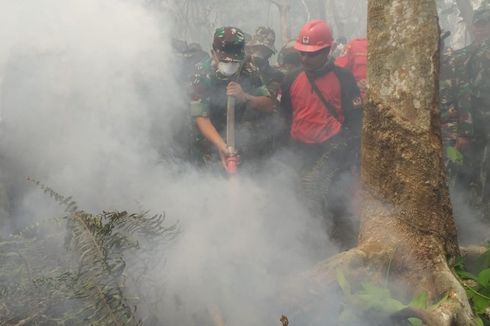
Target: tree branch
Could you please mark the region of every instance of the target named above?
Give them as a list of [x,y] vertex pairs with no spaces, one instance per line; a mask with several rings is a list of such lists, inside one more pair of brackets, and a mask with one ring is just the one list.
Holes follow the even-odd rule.
[[307,17],[307,19],[305,20],[310,21],[311,19],[311,14],[308,6],[305,1],[306,0],[301,0],[301,2],[305,10]]
[[282,6],[281,3],[277,2],[279,1],[273,0],[269,0],[270,2],[274,4],[279,8]]
[[467,28],[471,27],[473,15],[473,8],[470,1],[468,0],[456,0],[457,5],[461,13],[463,19]]

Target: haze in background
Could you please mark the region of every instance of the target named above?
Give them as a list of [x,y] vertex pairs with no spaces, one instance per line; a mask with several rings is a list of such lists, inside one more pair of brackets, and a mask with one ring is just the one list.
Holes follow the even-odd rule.
[[175,240],[161,249],[161,266],[149,275],[157,286],[151,290],[162,294],[152,311],[162,321],[177,325],[194,325],[198,316],[209,315],[210,306],[216,306],[225,312],[229,324],[263,325],[264,320],[273,323],[285,311],[275,303],[285,278],[310,267],[319,260],[335,252],[319,222],[308,217],[294,196],[294,181],[288,168],[279,160],[272,161],[264,172],[254,178],[244,175],[232,181],[222,177],[196,171],[175,156],[174,134],[187,109],[184,97],[173,79],[174,62],[170,50],[170,26],[165,26],[168,16],[156,15],[137,3],[113,0],[44,0],[0,1],[0,151],[1,177],[10,197],[10,218],[2,227],[3,234],[35,222],[63,215],[62,209],[24,179],[31,176],[64,195],[73,195],[82,209],[95,213],[110,210],[166,212],[169,224],[178,223],[181,233]]

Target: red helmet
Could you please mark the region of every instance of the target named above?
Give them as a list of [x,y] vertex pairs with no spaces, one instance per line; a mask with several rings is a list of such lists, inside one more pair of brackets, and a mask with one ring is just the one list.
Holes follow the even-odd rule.
[[299,51],[304,52],[315,52],[320,50],[331,46],[333,42],[332,30],[327,23],[322,20],[311,20],[304,25],[301,29],[298,37],[295,43],[294,48]]

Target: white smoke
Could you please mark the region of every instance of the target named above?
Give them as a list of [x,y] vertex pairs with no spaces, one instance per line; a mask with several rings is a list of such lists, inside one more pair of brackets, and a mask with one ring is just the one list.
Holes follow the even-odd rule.
[[3,182],[9,193],[11,215],[3,231],[31,223],[40,217],[54,216],[62,213],[44,195],[25,182],[26,177],[37,179],[65,195],[73,195],[80,207],[88,211],[149,209],[154,213],[165,211],[170,223],[178,222],[181,233],[172,244],[161,250],[166,263],[151,274],[162,294],[158,319],[174,325],[194,325],[196,316],[216,306],[223,312],[228,324],[261,325],[276,322],[282,311],[276,300],[283,278],[309,268],[317,261],[333,253],[335,249],[328,241],[319,221],[312,220],[296,199],[290,171],[280,162],[272,162],[267,170],[255,177],[239,176],[236,181],[194,170],[178,159],[170,160],[175,122],[187,109],[184,97],[173,79],[174,67],[170,47],[169,26],[165,26],[166,17],[152,13],[139,4],[120,0],[84,0],[4,1],[0,1],[0,106],[2,119],[0,147]]

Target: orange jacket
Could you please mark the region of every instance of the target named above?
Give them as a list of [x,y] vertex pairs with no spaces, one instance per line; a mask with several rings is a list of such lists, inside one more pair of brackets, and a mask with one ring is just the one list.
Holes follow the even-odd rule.
[[367,62],[368,40],[365,38],[357,38],[350,41],[346,46],[344,52],[340,56],[336,58],[335,65],[348,69],[351,71],[355,78],[362,91],[364,91],[364,87],[367,74]]

